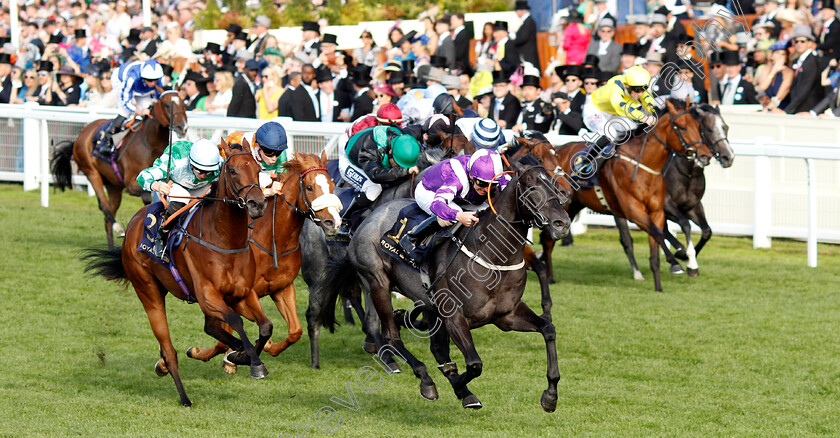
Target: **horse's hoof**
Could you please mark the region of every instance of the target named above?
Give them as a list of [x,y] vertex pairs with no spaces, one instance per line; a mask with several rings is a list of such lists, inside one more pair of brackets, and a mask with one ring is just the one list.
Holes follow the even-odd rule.
[[187,357],[195,359],[195,357],[200,351],[200,347],[194,346],[189,348],[186,352]]
[[549,284],[554,284],[556,283],[554,279],[552,278],[548,280]]
[[677,264],[670,266],[670,273],[675,275],[684,274],[685,272],[681,266],[682,265]]
[[165,364],[165,361],[161,358],[155,365],[154,369],[156,374],[160,377],[163,377],[169,374],[169,372]]
[[699,269],[697,269],[687,268],[687,273],[688,277],[698,277],[699,275]]
[[540,401],[541,406],[545,411],[550,413],[556,411],[557,397],[558,396],[550,394],[548,390],[544,391]]
[[365,342],[363,345],[363,350],[369,354],[373,355],[377,353],[377,351],[376,344],[371,342]]
[[393,361],[387,364],[391,374],[398,374],[402,372],[401,369],[400,365],[395,361]]
[[688,259],[685,249],[680,249],[675,252],[674,256],[678,259],[680,260],[687,261]]
[[264,364],[257,365],[252,365],[250,368],[250,373],[252,378],[257,379],[262,379],[268,376],[268,370]]
[[264,346],[263,351],[271,353],[270,352],[271,348],[275,343],[270,339],[268,340],[267,340],[265,345]]
[[473,394],[470,394],[462,400],[462,407],[469,409],[481,409],[483,406],[478,397]]
[[116,222],[112,225],[112,230],[116,235],[119,238],[124,238],[125,236],[125,230],[122,225]]
[[181,401],[181,406],[190,408],[192,405],[191,401],[188,399],[186,399]]
[[420,383],[420,393],[423,398],[429,401],[436,401],[439,396],[436,387],[434,383],[427,385]]
[[235,374],[237,371],[237,365],[232,362],[228,360],[228,356],[233,352],[228,352],[223,359],[223,362],[222,367],[225,373],[230,374]]
[[644,281],[644,277],[640,271],[634,271],[634,279],[638,281]]

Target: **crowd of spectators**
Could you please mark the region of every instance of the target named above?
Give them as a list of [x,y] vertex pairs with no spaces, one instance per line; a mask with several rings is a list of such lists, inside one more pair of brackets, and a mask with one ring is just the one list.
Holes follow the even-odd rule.
[[[616,43],[615,1],[586,0],[555,14],[550,31],[556,54],[541,65],[536,35],[537,29],[526,0],[514,2],[519,23],[496,21],[475,30],[462,13],[440,13],[436,8],[419,16],[424,31],[404,32],[397,24],[382,36],[364,30],[357,41],[338,41],[336,36],[322,31],[322,22],[301,22],[301,42],[294,46],[270,34],[271,19],[258,15],[249,30],[230,24],[225,40],[194,47],[195,16],[206,6],[202,0],[154,0],[152,26],[143,27],[140,1],[27,0],[19,2],[20,33],[17,46],[11,45],[8,8],[0,10],[0,103],[37,102],[42,105],[116,107],[116,97],[111,87],[111,71],[125,62],[154,58],[164,65],[164,85],[178,87],[189,111],[263,119],[284,115],[300,121],[353,121],[387,103],[397,103],[408,121],[423,122],[417,103],[444,91],[453,95],[459,107],[496,120],[501,127],[577,134],[582,127],[581,112],[586,96],[611,77],[634,65],[643,65],[653,75],[677,70],[684,81],[655,80],[650,87],[661,99],[668,96],[715,104],[760,104],[763,112],[829,117],[840,116],[837,59],[840,55],[840,29],[833,0],[756,0],[728,3],[748,6],[758,17],[749,24],[723,1],[712,4],[711,10],[700,12],[687,0],[649,1],[647,15],[631,17],[635,40]],[[692,39],[680,20],[711,17],[715,25],[707,25]],[[709,87],[702,74],[708,70]]]

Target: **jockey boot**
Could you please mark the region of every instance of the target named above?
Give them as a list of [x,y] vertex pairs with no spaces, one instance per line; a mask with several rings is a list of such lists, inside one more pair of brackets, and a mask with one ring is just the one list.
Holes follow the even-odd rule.
[[421,243],[428,237],[433,235],[443,228],[438,221],[437,217],[433,215],[426,219],[415,227],[401,238],[399,244],[410,254]]
[[127,118],[119,114],[111,123],[110,128],[104,132],[103,144],[102,151],[109,154],[113,153],[116,146],[113,143],[112,137],[121,130],[122,125]]
[[175,220],[174,220],[166,224],[166,220],[186,204],[178,202],[170,202],[166,210],[161,217],[161,225],[159,228],[154,244],[154,250],[155,256],[165,263],[169,263],[169,256],[166,252],[166,248],[170,231],[174,226]]
[[370,206],[371,202],[363,192],[358,192],[342,216],[342,223],[338,233],[344,235],[349,235],[351,231],[355,229],[358,225],[351,222]]
[[598,139],[595,144],[587,147],[585,156],[577,155],[574,162],[572,172],[578,176],[594,174],[608,157],[605,157],[610,149],[611,144],[609,139],[606,135],[602,135]]

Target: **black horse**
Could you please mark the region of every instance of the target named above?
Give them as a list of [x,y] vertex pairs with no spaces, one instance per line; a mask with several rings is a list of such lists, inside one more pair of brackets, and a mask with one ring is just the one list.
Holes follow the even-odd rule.
[[[548,386],[541,398],[541,407],[551,413],[556,407],[559,374],[555,343],[556,334],[552,323],[536,314],[521,300],[525,284],[524,251],[528,229],[535,225],[549,232],[555,240],[568,232],[569,220],[553,181],[543,167],[514,164],[515,173],[507,186],[493,197],[492,208],[479,213],[480,223],[469,228],[463,227],[454,232],[455,239],[442,241],[429,256],[429,276],[437,279],[432,286],[433,294],[428,295],[419,273],[404,263],[398,262],[378,249],[382,236],[391,229],[400,210],[413,202],[409,199],[395,200],[374,211],[360,226],[347,249],[347,259],[331,261],[324,283],[328,293],[326,303],[330,303],[354,285],[348,279],[356,272],[370,294],[377,313],[383,322],[387,345],[380,347],[380,354],[390,352],[407,361],[420,381],[420,394],[428,400],[438,399],[437,390],[423,363],[407,350],[400,337],[391,302],[391,290],[396,289],[414,301],[416,308],[421,308],[433,328],[429,332],[432,353],[465,408],[481,408],[481,401],[467,389],[468,383],[481,374],[482,364],[469,330],[491,323],[506,331],[511,330],[541,333],[545,339],[548,361],[547,372]],[[467,370],[460,375],[449,353],[450,338],[464,355]],[[321,322],[328,327],[333,328],[335,305],[324,308]]]
[[[679,224],[686,238],[685,246],[665,228],[665,237],[674,247],[676,257],[682,260],[687,260],[687,274],[692,277],[699,275],[699,268],[696,258],[700,251],[712,236],[712,231],[707,221],[701,201],[705,191],[706,183],[703,167],[698,165],[695,160],[673,153],[663,172],[667,188],[665,206],[666,219]],[[727,137],[729,128],[721,116],[719,107],[702,104],[690,106],[691,115],[700,123],[700,133],[703,140],[724,169],[733,165],[734,154]],[[627,221],[616,217],[615,221],[620,233],[620,240],[637,280],[644,279],[636,263],[633,252],[633,244]],[[701,238],[695,247],[692,242],[690,220],[701,228]],[[672,273],[683,273],[678,263],[670,268]]]

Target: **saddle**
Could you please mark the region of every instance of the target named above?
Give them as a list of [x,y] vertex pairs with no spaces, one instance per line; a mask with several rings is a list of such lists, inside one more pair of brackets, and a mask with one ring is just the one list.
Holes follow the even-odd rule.
[[143,117],[137,117],[128,120],[121,126],[119,131],[110,138],[106,135],[112,126],[113,120],[102,124],[94,133],[93,137],[94,141],[93,156],[106,162],[110,163],[112,155],[119,155],[114,153],[108,153],[111,149],[111,145],[114,145],[113,152],[117,152],[121,148],[124,139],[130,131],[136,131],[132,127],[136,126],[139,128],[143,122]]
[[421,241],[412,252],[408,253],[400,243],[401,238],[430,216],[419,207],[415,202],[401,209],[392,228],[381,237],[379,249],[393,258],[406,264],[415,270],[422,273],[428,270],[424,267],[428,261],[428,256],[433,248],[437,237],[448,235],[449,231],[445,228]]
[[[154,241],[159,229],[163,222],[162,217],[166,209],[162,202],[158,201],[151,204],[147,207],[142,236],[137,249],[148,254],[151,258],[170,270],[170,271],[184,294],[188,297],[187,301],[191,304],[196,302],[194,295],[187,287],[174,263],[168,263],[161,260],[154,255]],[[197,210],[195,205],[185,214],[175,215],[170,219],[178,221],[170,233],[166,245],[168,254],[172,253],[173,248],[180,245],[184,237],[186,228]]]

